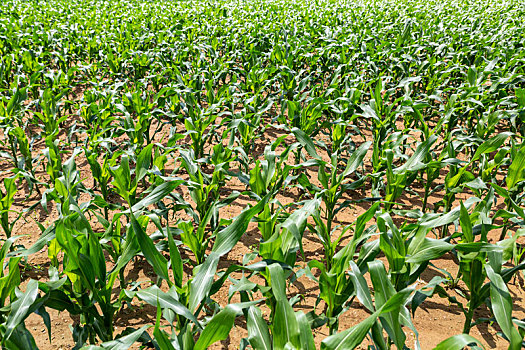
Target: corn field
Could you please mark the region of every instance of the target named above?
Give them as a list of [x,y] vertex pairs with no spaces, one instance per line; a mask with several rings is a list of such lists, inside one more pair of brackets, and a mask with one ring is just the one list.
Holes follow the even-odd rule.
[[525,343],[524,260],[525,236],[525,2],[518,0],[209,0],[168,1],[134,0],[5,0],[0,3],[0,342],[3,349],[147,349],[172,350],[229,349],[279,350],[408,349],[520,349]]

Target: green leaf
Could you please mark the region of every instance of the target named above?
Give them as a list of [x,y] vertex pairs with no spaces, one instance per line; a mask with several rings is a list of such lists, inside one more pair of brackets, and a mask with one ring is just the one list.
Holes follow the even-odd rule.
[[498,323],[506,337],[510,340],[510,347],[508,348],[514,350],[521,349],[522,337],[518,331],[513,325],[512,318],[512,299],[505,283],[500,275],[495,272],[488,263],[485,267],[488,277],[490,281],[490,297],[493,313]]
[[133,230],[135,234],[141,250],[147,260],[153,268],[156,274],[160,277],[168,282],[170,281],[168,276],[167,261],[165,257],[158,251],[152,240],[144,231],[142,227],[138,222],[135,217],[133,213],[131,213],[130,218]]
[[358,324],[344,331],[326,338],[322,341],[321,346],[321,350],[350,350],[355,348],[362,343],[362,342],[370,328],[374,325],[381,311],[377,311]]
[[129,166],[129,159],[127,156],[123,156],[118,167],[110,169],[114,178],[113,184],[114,184],[117,190],[118,194],[122,196],[129,204],[130,200],[130,195],[129,191],[131,190],[131,172]]
[[[423,217],[419,225],[429,228],[435,228],[441,226],[447,225],[453,222],[459,218],[460,214],[460,209],[461,208],[457,207],[447,213],[443,214],[434,215],[427,217]],[[472,197],[464,202],[466,208],[468,208],[473,204],[481,201],[480,198]]]
[[262,316],[261,310],[258,307],[251,306],[248,311],[247,321],[248,339],[252,347],[256,350],[272,350],[272,344],[271,340],[268,326]]
[[300,339],[301,349],[308,350],[315,350],[315,344],[313,334],[310,325],[306,316],[303,312],[300,311],[295,313],[300,331]]
[[233,326],[236,315],[236,313],[228,304],[223,310],[216,314],[204,329],[197,341],[195,345],[194,350],[204,350],[217,341],[223,340],[227,338],[231,329]]
[[220,257],[220,255],[212,252],[206,259],[204,263],[198,267],[200,268],[191,282],[190,289],[189,304],[191,310],[195,310],[201,301],[206,297],[210,290],[213,283],[214,278],[217,267]]
[[177,314],[183,316],[192,322],[199,327],[201,327],[197,319],[190,310],[172,296],[170,294],[166,293],[161,290],[157,286],[153,286],[143,290],[136,292],[137,297],[151,305],[155,306],[160,305],[162,308],[171,310]]
[[292,345],[297,349],[301,349],[300,331],[298,322],[294,312],[287,299],[278,299],[276,304],[272,330],[273,330],[273,344],[275,349],[284,349],[288,343]]
[[153,334],[156,341],[160,348],[160,349],[165,350],[176,350],[169,338],[169,336],[162,330],[157,327],[156,327]]
[[286,283],[284,276],[284,272],[282,268],[279,264],[272,264],[267,267],[270,275],[270,285],[272,289],[273,295],[277,301],[282,300],[287,300],[286,295],[286,287],[285,283]]
[[300,144],[304,147],[308,154],[313,158],[321,161],[321,157],[317,154],[316,150],[315,145],[310,137],[306,135],[303,131],[299,129],[294,127],[292,130],[292,132],[295,136]]
[[506,179],[505,179],[508,191],[511,191],[517,184],[525,179],[525,146],[523,146],[516,154],[512,161],[511,165],[509,167]]
[[474,155],[470,161],[471,163],[479,159],[482,154],[491,153],[497,151],[503,144],[508,137],[513,134],[509,132],[502,132],[491,138],[480,145],[477,149]]
[[442,240],[435,239],[429,238],[424,238],[421,244],[414,248],[408,250],[409,257],[407,257],[406,262],[418,264],[427,262],[431,260],[436,259],[443,255],[445,253],[453,249],[455,246]]
[[[176,180],[174,181],[170,181],[162,183],[161,185],[157,187],[143,199],[135,204],[131,209],[131,212],[136,213],[145,208],[153,204],[157,203],[173,191],[177,187],[185,181],[181,180]],[[126,211],[123,213],[127,213],[130,211]]]
[[136,182],[138,182],[144,178],[151,165],[153,144],[149,144],[144,148],[142,149],[137,158],[135,174],[136,174]]
[[353,261],[350,261],[351,272],[349,272],[350,277],[351,277],[358,300],[371,312],[375,312],[375,308],[373,305],[372,297],[368,285],[359,268]]
[[273,294],[277,303],[275,309],[275,314],[273,318],[273,340],[274,348],[279,349],[284,349],[287,344],[291,344],[297,348],[301,348],[300,335],[300,331],[296,316],[286,297],[286,282],[284,276],[284,272],[282,268],[279,264],[273,264],[268,267],[268,269],[270,276],[270,283]]
[[157,315],[153,334],[155,339],[157,343],[160,347],[160,349],[167,350],[175,350],[175,348],[170,340],[168,335],[167,334],[167,333],[160,329],[160,322],[162,313],[162,309],[158,300],[157,298]]
[[483,345],[479,341],[473,337],[467,334],[459,334],[446,339],[437,345],[433,350],[461,350],[468,346],[472,346],[474,344],[478,345],[484,349]]
[[270,198],[270,195],[267,195],[253,207],[246,209],[237,216],[231,225],[220,231],[217,235],[217,237],[212,249],[213,252],[221,256],[229,252],[235,245],[246,231],[246,230],[251,219],[262,210]]
[[421,169],[426,165],[422,163],[427,156],[429,152],[430,147],[435,143],[438,138],[434,135],[431,135],[428,139],[418,145],[413,155],[401,166],[393,170],[396,173],[413,172]]
[[[11,252],[6,256],[13,257],[26,257],[34,254],[41,250],[43,247],[55,238],[55,227],[56,226],[52,225],[45,229],[45,230],[40,236],[36,242],[30,247],[26,249],[22,249]],[[5,247],[8,241],[7,240],[1,248]],[[13,239],[21,236],[12,236]]]
[[464,253],[483,252],[501,252],[504,250],[503,247],[493,244],[481,242],[475,242],[471,243],[460,243],[455,245],[454,248],[456,250]]
[[467,79],[471,87],[472,86],[476,86],[477,78],[477,72],[475,67],[471,66],[472,67],[469,67],[467,74]]
[[26,291],[15,301],[11,305],[11,310],[7,319],[6,324],[6,329],[3,342],[5,345],[5,341],[10,338],[14,331],[16,327],[23,323],[29,312],[31,307],[34,303],[38,295],[38,282],[35,280],[30,280],[26,287]]
[[343,178],[355,172],[362,163],[365,156],[372,143],[371,141],[366,141],[355,150],[347,161],[347,165],[344,171],[340,176]]
[[258,302],[248,302],[246,303],[230,304],[214,316],[204,329],[195,344],[194,350],[204,350],[214,343],[223,340],[227,338],[234,324],[236,316],[244,309],[252,306]]
[[468,212],[462,202],[460,204],[460,223],[462,230],[462,232],[465,237],[466,242],[470,242],[468,243],[474,242],[474,237],[472,227],[472,223]]
[[117,263],[111,271],[112,274],[114,271],[118,271],[125,267],[134,256],[139,252],[140,248],[136,237],[134,233],[133,229],[128,231],[124,245],[122,248],[122,253],[118,258]]
[[100,346],[96,347],[90,346],[81,348],[84,350],[92,350],[96,349],[113,350],[126,350],[130,348],[133,344],[139,340],[139,339],[147,329],[151,327],[151,326],[146,325],[135,331],[131,333],[117,339],[100,344]]
[[299,244],[300,251],[303,252],[302,241],[308,218],[317,210],[321,203],[321,198],[314,198],[314,199],[306,201],[302,208],[295,210],[281,225],[282,228],[290,231]]
[[401,327],[399,317],[400,309],[405,305],[400,305],[390,311],[386,311],[382,308],[390,298],[395,295],[396,292],[392,284],[388,278],[384,265],[381,261],[377,260],[368,264],[371,279],[374,289],[375,303],[377,309],[381,308],[382,312],[381,323],[391,338],[399,349],[403,347],[406,337]]
[[174,282],[177,287],[182,288],[183,276],[184,275],[182,257],[181,259],[180,253],[177,246],[174,241],[172,232],[168,228],[168,240],[170,257],[171,267],[174,277]]
[[4,345],[5,349],[14,350],[19,350],[38,349],[34,339],[31,333],[27,329],[23,323],[15,328],[8,339],[4,339]]

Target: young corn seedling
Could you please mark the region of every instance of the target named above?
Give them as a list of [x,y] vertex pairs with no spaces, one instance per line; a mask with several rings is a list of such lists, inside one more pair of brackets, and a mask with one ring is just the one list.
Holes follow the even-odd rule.
[[256,196],[260,198],[266,195],[270,195],[272,199],[257,216],[259,231],[260,229],[262,242],[269,242],[277,231],[277,223],[283,221],[283,219],[278,219],[283,210],[282,206],[275,197],[280,190],[287,187],[292,178],[290,174],[294,167],[287,164],[288,156],[293,147],[289,146],[278,156],[275,152],[276,148],[280,145],[285,136],[279,138],[270,146],[265,147],[263,160],[257,160],[254,167],[250,170],[248,183],[251,190]]
[[[337,153],[332,155],[331,162],[326,164],[322,162],[319,163],[318,178],[322,187],[318,188],[313,187],[317,193],[317,196],[322,199],[324,207],[321,207],[314,215],[315,226],[309,225],[310,230],[318,236],[322,243],[325,251],[325,261],[327,270],[331,269],[331,260],[340,241],[343,235],[333,240],[332,236],[337,228],[334,225],[335,216],[339,211],[350,204],[347,200],[340,205],[339,201],[348,190],[354,190],[360,187],[366,178],[363,176],[357,180],[353,181],[349,181],[352,174],[354,174],[362,163],[371,142],[366,142],[356,149],[347,161],[346,166],[342,172],[339,168],[339,159]],[[327,175],[327,164],[330,169]]]
[[[355,295],[355,284],[346,273],[351,263],[357,264],[362,271],[366,271],[368,261],[373,261],[379,252],[378,240],[367,242],[372,236],[372,232],[376,229],[374,225],[368,228],[366,226],[374,216],[378,209],[380,203],[376,203],[363,214],[357,218],[354,231],[351,241],[340,250],[330,259],[331,263],[330,269],[327,269],[323,263],[316,260],[311,260],[308,264],[308,269],[317,268],[320,272],[320,276],[318,281],[320,290],[319,299],[322,299],[326,304],[325,314],[328,322],[329,334],[333,334],[338,330],[340,316],[347,310],[347,305],[351,304]],[[343,230],[343,234],[351,228],[347,227]]]
[[33,140],[30,141],[26,134],[27,130],[23,118],[25,107],[24,102],[27,98],[27,88],[17,88],[14,92],[10,99],[3,98],[0,102],[0,124],[6,137],[7,147],[11,153],[9,157],[13,164],[14,171],[23,175],[32,191],[35,186],[37,191],[39,191],[39,187],[34,185],[39,182],[36,179],[33,164],[36,160],[31,153],[31,144]]
[[55,95],[51,89],[45,89],[38,103],[42,111],[40,112],[35,111],[35,122],[41,127],[44,132],[45,137],[56,137],[59,132],[60,126],[67,118],[67,115],[62,115],[61,102],[62,97],[67,94],[67,90],[63,90],[60,94]]
[[82,182],[80,178],[80,173],[77,169],[77,166],[75,160],[76,156],[81,152],[76,148],[71,157],[63,163],[62,168],[55,179],[53,188],[47,190],[41,202],[44,204],[50,198],[56,201],[58,211],[62,215],[67,216],[70,212],[70,205],[78,201],[81,191],[85,190]]
[[309,97],[303,101],[286,101],[287,115],[285,119],[283,116],[283,121],[288,125],[289,129],[298,128],[311,137],[315,137],[319,132],[322,125],[320,121],[323,115],[323,112],[326,108],[325,102],[321,97],[313,98]]
[[125,93],[122,98],[122,105],[117,105],[117,108],[121,109],[125,116],[124,120],[122,122],[122,126],[127,134],[131,145],[140,147],[144,145],[150,145],[152,141],[152,136],[150,132],[152,121],[154,120],[152,112],[153,111],[154,103],[149,102],[153,97],[150,92],[143,93],[136,91]]
[[379,247],[386,257],[389,263],[389,273],[391,282],[396,290],[401,290],[416,282],[420,275],[426,268],[430,261],[438,258],[445,253],[453,249],[453,245],[444,241],[430,238],[427,235],[434,224],[424,221],[419,223],[419,226],[415,227],[411,225],[404,225],[399,228],[394,224],[391,217],[388,213],[384,213],[377,218],[377,224],[380,234],[379,243]]
[[271,282],[270,288],[271,294],[274,299],[274,307],[270,316],[270,325],[267,324],[263,317],[260,309],[254,306],[250,307],[247,313],[247,318],[248,340],[251,346],[256,350],[263,349],[281,349],[285,348],[298,349],[315,349],[315,345],[311,328],[306,316],[302,311],[296,312],[295,313],[286,295],[286,283],[284,271],[280,265],[276,264],[268,265],[266,274],[269,275]]
[[[413,327],[408,311],[405,306],[408,300],[416,288],[412,287],[406,288],[397,292],[389,281],[385,268],[382,262],[378,261],[371,261],[368,265],[374,291],[375,303],[374,303],[366,282],[355,263],[352,268],[352,276],[356,286],[356,292],[359,300],[372,314],[356,325],[339,333],[331,335],[324,339],[321,344],[321,349],[325,350],[340,349],[353,349],[360,345],[368,333],[377,347],[385,349],[392,343],[399,349],[403,349],[406,339],[402,326]],[[388,336],[385,341],[383,331],[385,329]]]
[[[231,133],[231,137],[234,138],[241,147],[246,155],[252,155],[255,145],[255,141],[261,137],[265,130],[264,121],[262,117],[264,113],[265,113],[272,107],[273,101],[269,101],[263,106],[256,109],[252,108],[254,111],[248,111],[244,109],[239,112],[234,113],[233,120],[229,123],[228,130],[224,131]],[[249,104],[248,108],[250,108]]]
[[[280,137],[270,146],[266,146],[264,152],[264,159],[255,161],[255,167],[249,171],[249,178],[248,183],[252,192],[260,198],[266,195],[270,195],[272,199],[257,216],[258,223],[258,227],[261,233],[261,242],[269,242],[278,231],[277,226],[280,216],[283,210],[282,206],[275,197],[280,190],[287,187],[291,179],[289,175],[292,169],[290,165],[286,164],[291,147],[287,147],[280,155],[275,154],[275,150],[284,138]],[[271,256],[274,253],[270,252]]]
[[248,182],[251,190],[260,197],[270,193],[274,194],[281,189],[286,187],[290,183],[289,174],[293,167],[287,164],[288,157],[292,147],[288,146],[281,154],[277,155],[275,152],[276,149],[281,143],[284,138],[282,136],[271,145],[264,147],[264,160],[257,160],[254,167],[250,170]]
[[[35,186],[38,182],[36,178],[35,172],[33,164],[38,159],[37,157],[33,158],[31,144],[23,129],[19,127],[15,127],[13,128],[6,128],[6,132],[8,136],[13,158],[15,171],[23,175],[29,185],[30,189],[35,187],[38,192],[39,190],[38,186]],[[21,155],[20,159],[18,156],[18,151]]]
[[[512,326],[511,313],[512,306],[506,285],[515,273],[525,268],[524,263],[510,268],[503,268],[503,263],[512,257],[517,236],[493,245],[487,242],[487,233],[489,226],[481,221],[482,215],[476,215],[483,212],[483,207],[490,208],[491,200],[490,195],[485,200],[478,204],[473,214],[469,215],[467,209],[461,203],[460,214],[460,219],[462,241],[454,247],[459,261],[459,267],[458,278],[461,278],[467,287],[467,291],[461,294],[469,301],[466,308],[460,303],[456,302],[465,315],[465,321],[462,333],[468,334],[473,325],[474,311],[486,302],[487,298],[490,296],[492,313],[504,331],[505,335],[510,342],[510,348],[521,347],[521,337],[516,329]],[[482,236],[480,240],[475,240],[478,233]],[[489,282],[485,282],[488,276]]]
[[84,95],[84,101],[80,106],[78,113],[84,125],[84,127],[88,135],[86,142],[86,147],[89,149],[97,150],[97,146],[101,143],[108,142],[115,130],[115,126],[112,124],[118,119],[112,115],[114,108],[114,92],[107,93],[99,92],[92,92],[86,91]]
[[185,116],[184,119],[184,125],[187,132],[186,134],[190,137],[191,143],[190,145],[192,149],[196,159],[198,159],[204,156],[204,148],[206,144],[212,137],[215,133],[215,127],[214,122],[220,116],[215,111],[218,105],[213,105],[204,110],[199,105],[195,98],[192,94],[186,94],[184,98],[185,99],[185,103],[182,108]]
[[214,209],[213,208],[214,204],[219,200],[219,183],[222,178],[223,173],[220,170],[215,172],[210,176],[201,170],[200,164],[196,162],[195,156],[192,151],[180,150],[182,165],[187,172],[189,176],[190,181],[188,185],[191,197],[195,203],[196,219],[203,220],[208,213],[210,220]]
[[[266,259],[282,262],[290,266],[294,266],[297,258],[298,252],[304,257],[304,252],[302,243],[305,230],[307,226],[307,220],[319,207],[320,203],[320,199],[317,198],[304,202],[302,208],[296,210],[280,223],[278,218],[277,220],[273,219],[266,221],[265,224],[272,224],[273,234],[267,238],[263,238],[259,246],[259,252],[260,256]],[[261,221],[261,215],[257,218]]]
[[109,220],[109,212],[110,202],[109,198],[111,191],[110,182],[111,184],[111,173],[110,168],[116,164],[117,157],[120,156],[120,152],[115,152],[111,158],[108,154],[106,154],[101,165],[98,159],[98,154],[87,149],[84,149],[88,163],[89,163],[94,182],[93,187],[98,189],[102,195],[102,201],[97,201],[96,196],[97,205],[103,208],[105,220]]
[[151,167],[153,143],[142,149],[136,157],[134,170],[130,168],[130,160],[128,155],[124,154],[121,157],[120,163],[118,166],[110,167],[109,171],[113,179],[112,183],[114,187],[114,191],[124,199],[128,204],[131,207],[138,202],[137,193],[140,183],[145,187],[145,179]]
[[347,146],[351,143],[351,135],[348,131],[350,126],[345,122],[339,119],[332,123],[329,135],[331,139],[331,147],[327,149],[329,153],[330,157],[336,152],[340,154],[346,149],[350,147]]
[[419,144],[413,154],[404,164],[399,167],[393,168],[394,158],[394,154],[392,150],[387,150],[385,151],[387,158],[387,167],[386,174],[387,180],[385,192],[385,210],[390,211],[393,207],[396,201],[401,195],[404,189],[412,183],[416,179],[418,172],[428,167],[428,164],[424,162],[428,160],[431,146],[437,141],[437,137],[433,135],[430,138]]
[[385,90],[385,84],[384,80],[380,78],[376,83],[375,88],[370,91],[371,98],[368,104],[361,104],[362,116],[370,120],[372,124],[373,136],[373,150],[372,163],[376,172],[379,164],[384,143],[392,129],[395,129],[395,119],[396,113],[393,109],[399,101],[403,100],[403,97],[399,97],[392,103],[387,103],[393,92],[392,90]]
[[[520,203],[523,191],[522,190],[525,178],[525,147],[521,147],[520,149],[511,153],[511,163],[508,170],[508,174],[505,179],[506,189],[499,186],[493,183],[492,186],[498,194],[504,198],[506,206],[506,210],[510,212],[513,209],[517,207],[516,203]],[[505,218],[504,226],[501,234],[498,240],[503,240],[508,232],[509,226],[509,218]],[[521,212],[519,208],[516,211]]]
[[213,146],[211,155],[210,156],[208,162],[210,164],[214,167],[214,175],[216,172],[216,176],[218,183],[219,187],[224,187],[226,184],[226,180],[229,180],[230,168],[231,164],[235,159],[234,153],[232,149],[228,147],[224,147],[222,144],[218,144]]
[[55,225],[56,248],[50,257],[53,261],[58,261],[57,254],[63,252],[63,273],[67,278],[61,289],[60,298],[57,302],[57,306],[63,310],[67,308],[69,312],[80,316],[80,323],[73,330],[73,337],[77,346],[82,346],[88,342],[93,345],[97,343],[97,337],[102,341],[108,341],[113,340],[114,325],[113,320],[116,313],[122,305],[122,301],[126,298],[125,294],[120,294],[115,300],[113,294],[113,286],[124,264],[119,264],[109,274],[106,268],[106,262],[104,257],[103,248],[96,234],[92,231],[89,223],[78,208]]
[[18,87],[13,90],[12,96],[9,98],[3,96],[0,100],[0,124],[2,127],[6,126],[17,127],[21,127],[23,123],[22,117],[25,111],[24,102],[27,98],[27,88],[18,88]]
[[[12,235],[14,226],[18,220],[23,216],[23,212],[19,211],[15,211],[11,209],[14,202],[14,198],[17,191],[17,187],[16,183],[18,176],[3,178],[4,191],[0,187],[0,223],[5,234],[8,240]],[[12,221],[9,217],[9,213],[16,213],[17,217]]]
[[[402,182],[404,178],[403,176],[398,177],[390,172],[389,166],[393,168],[395,166],[394,161],[395,158],[402,158],[407,157],[401,152],[402,144],[410,137],[400,132],[395,132],[388,135],[388,136],[383,143],[380,150],[377,145],[373,144],[372,160],[372,172],[369,176],[372,178],[372,195],[375,197],[380,197],[382,189],[386,194],[387,190],[385,186],[389,185],[384,183],[383,178],[387,173],[387,169],[389,172],[386,179],[397,179],[399,178]],[[403,188],[398,184],[396,187],[395,182],[391,182],[392,184],[389,189],[389,193],[390,193],[397,188]]]
[[45,141],[47,148],[43,152],[46,158],[47,158],[46,171],[49,176],[52,183],[53,183],[60,177],[62,170],[62,159],[61,152],[59,148],[60,140],[55,138],[51,136],[47,136]]
[[[450,211],[453,202],[455,198],[455,193],[459,191],[456,189],[466,182],[472,180],[476,177],[468,170],[471,165],[485,155],[499,150],[502,145],[511,134],[507,132],[500,133],[484,142],[478,147],[472,157],[466,165],[454,171],[449,172],[445,180],[445,187],[446,193],[444,201],[445,203],[445,212]],[[455,158],[455,154],[450,156]]]

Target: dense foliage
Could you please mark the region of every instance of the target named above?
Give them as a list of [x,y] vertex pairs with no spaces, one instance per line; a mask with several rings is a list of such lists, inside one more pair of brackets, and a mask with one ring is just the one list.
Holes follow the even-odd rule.
[[[479,322],[496,322],[512,350],[522,348],[525,322],[512,317],[513,302],[507,284],[525,268],[520,236],[524,234],[525,134],[525,5],[522,1],[382,0],[369,1],[319,0],[182,1],[100,0],[5,1],[0,4],[0,98],[1,220],[0,339],[5,349],[36,349],[36,342],[23,322],[35,312],[53,334],[48,310],[58,310],[79,317],[70,332],[75,349],[126,349],[134,344],[155,349],[203,349],[228,337],[236,320],[244,320],[248,335],[236,347],[258,349],[352,349],[364,342],[378,349],[420,347],[412,316],[428,297],[439,295],[464,313],[463,335],[444,334],[440,350],[480,346],[469,330]],[[157,308],[156,322],[116,333],[113,319],[125,309],[133,310],[138,301]],[[318,299],[313,311],[306,313],[295,307],[301,296],[288,293],[288,287],[300,277],[315,281]],[[446,253],[458,265],[457,273],[444,272],[426,283],[420,275]],[[370,313],[352,328],[342,329],[339,320],[356,300]],[[23,280],[32,258],[43,251],[49,262],[45,278]],[[221,264],[250,230],[257,240],[238,261]],[[153,272],[150,286],[129,279],[129,269],[145,260]],[[50,211],[52,220],[37,223],[40,232],[24,232],[21,222],[35,220],[34,211]],[[489,319],[475,320],[474,311],[485,306],[491,311]],[[213,297],[227,289],[232,302],[223,306]],[[318,255],[305,250],[306,241],[314,236]],[[352,221],[340,220],[349,210],[362,208]],[[327,338],[313,338],[315,328],[328,328]],[[27,233],[37,242],[24,245]],[[413,333],[416,343],[407,341],[407,333]],[[228,216],[239,205],[244,209]]]

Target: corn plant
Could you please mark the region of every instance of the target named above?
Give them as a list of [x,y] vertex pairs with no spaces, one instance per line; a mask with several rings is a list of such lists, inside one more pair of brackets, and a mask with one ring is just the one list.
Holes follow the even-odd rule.
[[[11,209],[14,202],[14,197],[17,191],[17,187],[16,183],[17,179],[17,176],[9,178],[3,178],[4,191],[0,189],[0,223],[5,234],[8,240],[12,235],[14,226],[20,217],[21,219],[22,214],[21,212],[17,212]],[[9,213],[18,213],[17,217],[12,221],[9,217]]]
[[87,342],[95,345],[97,337],[102,341],[113,340],[113,319],[116,312],[121,307],[122,295],[114,301],[112,295],[113,285],[119,273],[119,268],[107,274],[102,246],[94,232],[90,228],[86,219],[82,218],[82,214],[73,213],[56,226],[56,247],[50,259],[57,261],[56,254],[61,251],[65,253],[63,272],[68,278],[62,288],[61,299],[59,303],[61,308],[69,308],[69,313],[80,315],[80,323],[73,331],[73,337],[76,344],[82,346]]
[[[310,269],[315,268],[319,269],[321,273],[318,281],[320,290],[319,299],[323,299],[326,304],[326,309],[325,314],[328,319],[329,334],[333,334],[338,328],[339,316],[347,310],[347,303],[355,298],[355,284],[346,272],[353,263],[365,272],[367,269],[367,263],[375,259],[379,252],[379,246],[377,241],[366,242],[372,235],[375,225],[367,229],[364,227],[376,213],[380,204],[376,203],[356,220],[355,227],[351,241],[346,246],[330,257],[330,268],[324,267],[326,265],[316,260],[312,260],[307,264]],[[343,232],[350,230],[347,226]]]
[[[21,256],[15,256],[11,257],[7,255],[11,248],[13,243],[20,236],[13,236],[3,242],[0,252],[0,257],[3,268],[0,274],[0,305],[2,305],[2,310],[0,313],[0,333],[2,337],[2,347],[14,349],[37,348],[34,337],[25,326],[24,320],[33,312],[41,315],[48,332],[49,337],[51,338],[51,331],[49,322],[45,322],[50,318],[44,306],[50,295],[49,292],[42,296],[39,292],[39,285],[38,281],[34,280],[29,281],[24,292],[19,289],[21,278],[19,264],[22,258]],[[49,291],[57,288],[50,288],[44,283],[42,289]]]
[[311,225],[310,230],[316,233],[321,241],[325,250],[326,268],[330,271],[332,263],[331,260],[340,241],[343,235],[342,234],[334,240],[332,236],[336,228],[334,225],[335,215],[342,209],[350,203],[346,202],[339,204],[341,198],[347,190],[354,190],[360,187],[366,178],[362,176],[355,181],[348,181],[349,176],[355,173],[358,168],[362,163],[364,157],[371,144],[368,141],[355,150],[347,161],[344,170],[340,172],[338,154],[333,154],[330,163],[329,174],[327,174],[326,165],[322,163],[319,165],[318,178],[322,186],[317,195],[323,200],[324,208],[317,211],[313,217],[315,221],[315,226]]
[[[355,276],[358,299],[373,313],[362,322],[355,326],[344,331],[330,336],[324,339],[321,344],[321,349],[334,349],[341,348],[354,349],[360,344],[370,331],[372,339],[376,346],[385,348],[392,343],[398,348],[403,348],[406,338],[405,334],[402,330],[401,325],[410,326],[410,317],[404,318],[408,311],[405,307],[407,300],[414,291],[413,286],[396,292],[392,284],[389,283],[384,265],[380,261],[375,261],[368,264],[375,292],[375,306],[373,305],[371,295],[367,287],[363,288],[366,283],[361,275]],[[383,332],[385,329],[388,336],[385,341]]]
[[315,349],[315,346],[312,332],[306,316],[303,312],[294,312],[292,307],[286,296],[286,283],[283,270],[278,264],[272,264],[266,268],[271,280],[271,292],[272,296],[275,300],[275,306],[270,317],[272,325],[268,325],[262,316],[260,309],[254,306],[250,307],[247,314],[248,341],[254,349],[277,349],[289,347],[307,349]]

